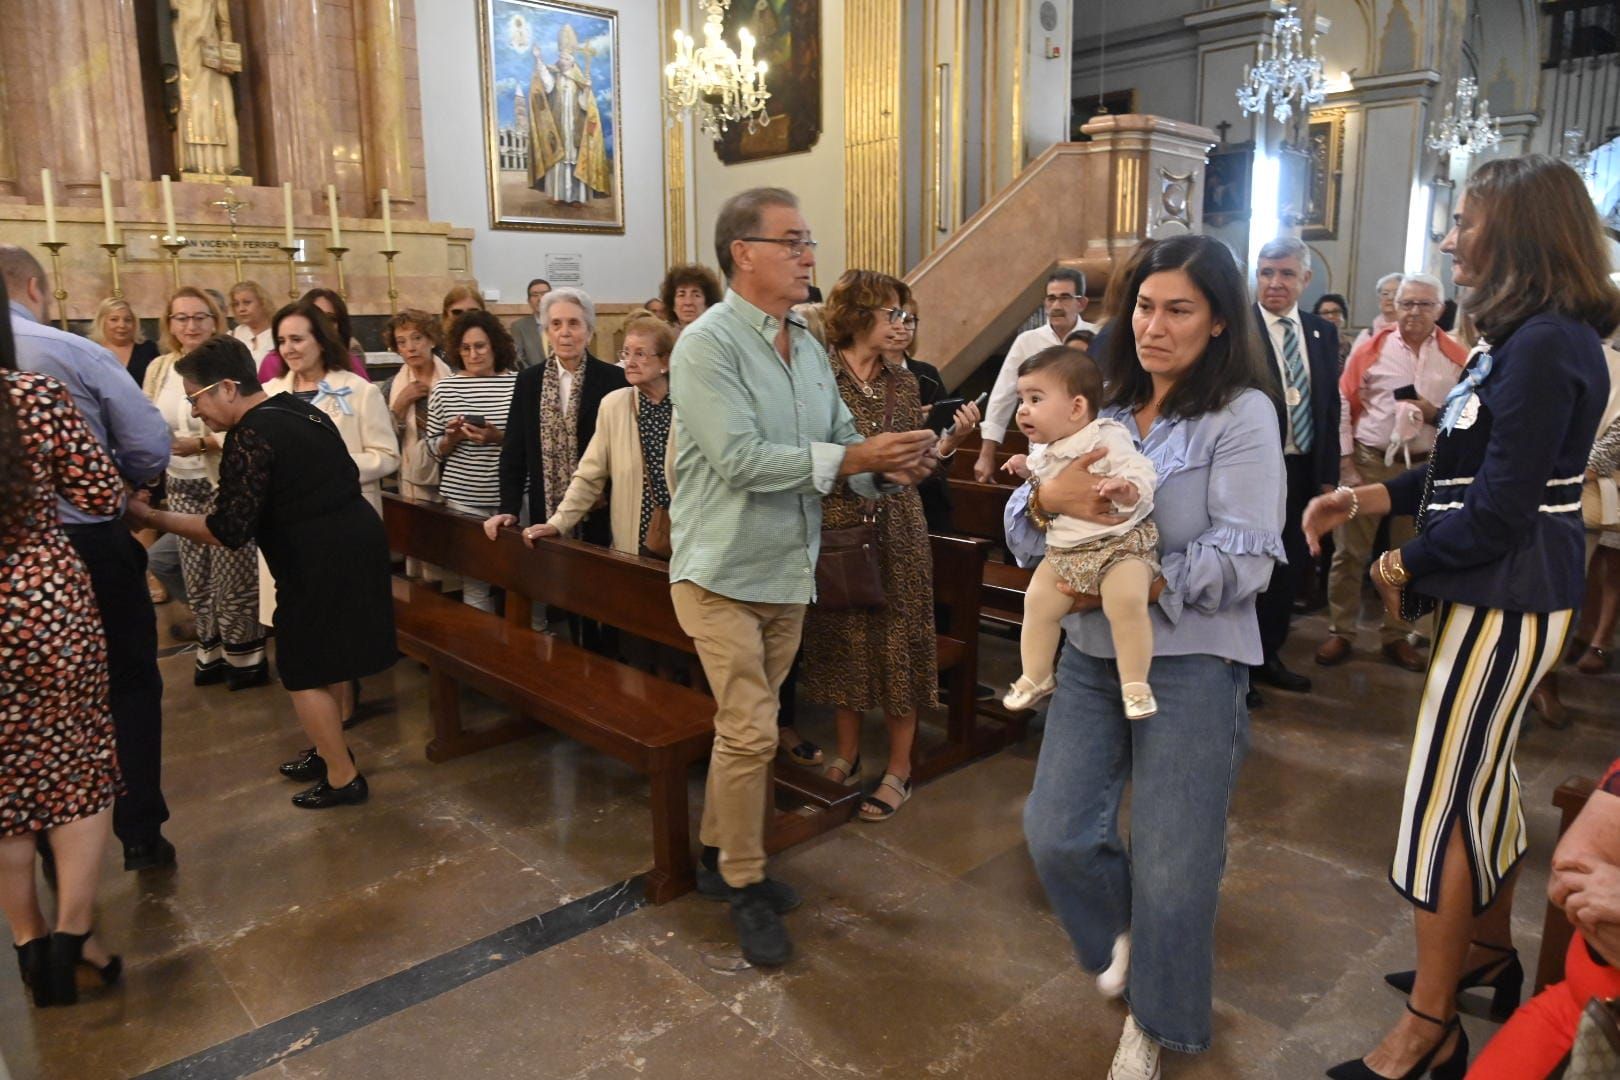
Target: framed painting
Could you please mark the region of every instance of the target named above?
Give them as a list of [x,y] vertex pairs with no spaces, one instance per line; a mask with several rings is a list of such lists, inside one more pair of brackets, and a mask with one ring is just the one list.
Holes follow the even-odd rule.
[[714,145],[718,157],[726,165],[808,151],[816,144],[822,131],[820,0],[733,0],[724,17],[725,39],[736,49],[739,30],[746,27],[756,39],[755,56],[767,63],[766,84],[770,95],[765,107],[768,122],[750,131],[747,124],[733,124]]
[[1252,142],[1223,143],[1210,152],[1205,172],[1203,213],[1206,224],[1219,226],[1250,216],[1251,167],[1254,147]]
[[477,0],[480,6],[480,59],[492,228],[624,233],[618,58],[618,13],[558,0]]
[[1340,195],[1343,171],[1345,109],[1312,111],[1308,124],[1305,149],[1308,159],[1303,209],[1299,222],[1305,239],[1314,240],[1337,239]]

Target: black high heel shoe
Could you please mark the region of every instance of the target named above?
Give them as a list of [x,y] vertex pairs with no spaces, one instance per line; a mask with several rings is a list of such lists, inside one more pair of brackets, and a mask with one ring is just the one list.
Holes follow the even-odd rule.
[[[1407,1003],[1406,1009],[1420,1019],[1440,1027],[1442,1032],[1435,1044],[1412,1068],[1397,1078],[1387,1078],[1368,1067],[1363,1059],[1355,1059],[1330,1068],[1325,1075],[1331,1080],[1419,1080],[1427,1071],[1434,1080],[1464,1080],[1468,1065],[1469,1047],[1467,1036],[1456,1015],[1444,1021],[1420,1012]],[[1458,1034],[1454,1051],[1446,1061],[1430,1066],[1454,1030]]]
[[43,1007],[51,1005],[49,964],[50,950],[50,940],[47,935],[14,947],[18,960],[21,979],[25,987],[29,988],[35,1007]]
[[105,965],[99,966],[83,958],[83,945],[93,935],[93,930],[82,934],[56,932],[51,935],[48,971],[51,1005],[72,1005],[78,1002],[77,972],[79,967],[85,967],[96,973],[104,987],[115,985],[121,977],[122,966],[121,957],[113,955]]
[[[1505,1021],[1517,1009],[1521,1000],[1525,974],[1516,949],[1477,941],[1472,945],[1500,954],[1500,958],[1492,960],[1462,975],[1458,983],[1458,995],[1467,989],[1487,988],[1493,991],[1489,1015],[1492,1020],[1499,1023]],[[1416,971],[1402,971],[1384,975],[1386,983],[1406,994],[1410,994],[1415,983]]]

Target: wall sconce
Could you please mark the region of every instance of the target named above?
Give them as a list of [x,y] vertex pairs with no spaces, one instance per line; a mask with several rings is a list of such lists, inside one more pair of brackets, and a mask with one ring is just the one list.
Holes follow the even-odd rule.
[[1436,243],[1440,242],[1450,230],[1456,185],[1455,181],[1443,172],[1438,172],[1431,184],[1433,190],[1430,209],[1430,239]]

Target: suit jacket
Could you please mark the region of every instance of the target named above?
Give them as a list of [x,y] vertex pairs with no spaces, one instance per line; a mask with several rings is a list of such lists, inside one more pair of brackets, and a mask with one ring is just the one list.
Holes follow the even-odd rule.
[[[500,513],[521,515],[525,492],[538,499],[539,505],[532,510],[536,519],[542,521],[544,480],[539,414],[542,386],[551,364],[543,362],[520,372],[516,380],[499,461]],[[579,376],[583,381],[576,431],[576,460],[582,459],[595,433],[600,402],[607,394],[628,384],[621,368],[602,362],[587,352]],[[587,516],[582,532],[583,538],[607,547],[612,542],[609,515],[603,510]]]
[[533,315],[521,317],[512,323],[510,329],[515,343],[520,371],[540,364],[546,357],[545,342],[538,323]]
[[[1325,485],[1337,485],[1340,477],[1339,451],[1340,397],[1338,391],[1339,366],[1337,330],[1332,324],[1319,317],[1300,310],[1298,314],[1301,321],[1311,384],[1311,407],[1313,442],[1310,454],[1315,482]],[[1251,309],[1257,325],[1257,330],[1268,351],[1267,375],[1276,401],[1287,403],[1281,376],[1281,363],[1261,309],[1255,304]],[[1279,435],[1287,445],[1287,411],[1285,403],[1279,413]]]

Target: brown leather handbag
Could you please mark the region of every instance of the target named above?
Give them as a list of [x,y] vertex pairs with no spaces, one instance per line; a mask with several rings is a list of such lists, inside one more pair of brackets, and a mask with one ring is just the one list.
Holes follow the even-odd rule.
[[[844,528],[822,528],[821,545],[815,573],[816,595],[814,605],[825,611],[871,610],[885,607],[887,603],[879,559],[878,504],[877,500],[863,500],[861,524]],[[892,421],[895,394],[893,377],[891,372],[886,387],[884,421],[881,431],[887,431]]]
[[672,555],[671,524],[668,508],[656,507],[650,517],[646,533],[641,545],[641,554],[646,557],[668,561]]

